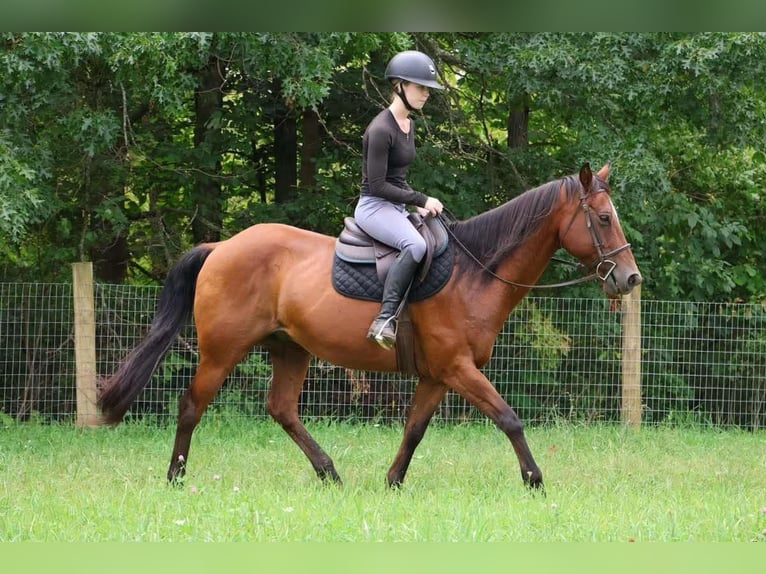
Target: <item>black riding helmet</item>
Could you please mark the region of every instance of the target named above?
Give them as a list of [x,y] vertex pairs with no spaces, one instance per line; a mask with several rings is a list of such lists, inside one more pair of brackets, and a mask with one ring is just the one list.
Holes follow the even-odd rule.
[[414,50],[408,50],[396,54],[389,62],[385,71],[385,78],[389,80],[400,79],[431,88],[443,90],[443,86],[436,81],[436,68],[432,59],[424,53]]

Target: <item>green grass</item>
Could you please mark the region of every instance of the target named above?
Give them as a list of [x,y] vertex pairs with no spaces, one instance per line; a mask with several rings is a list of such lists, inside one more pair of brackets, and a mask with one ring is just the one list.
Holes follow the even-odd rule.
[[232,422],[211,415],[199,427],[192,443],[187,479],[181,488],[170,488],[164,480],[174,429],[133,423],[113,428],[84,429],[36,424],[0,426],[0,541],[675,541],[766,541],[766,433],[707,429],[645,428],[638,432],[615,426],[555,426],[527,429],[527,438],[546,479],[546,497],[523,488],[516,459],[507,439],[491,425],[431,426],[415,455],[401,491],[385,487],[385,474],[401,439],[400,427],[316,422],[308,428],[334,460],[344,482],[342,486],[320,483],[304,456],[277,425],[270,421]]

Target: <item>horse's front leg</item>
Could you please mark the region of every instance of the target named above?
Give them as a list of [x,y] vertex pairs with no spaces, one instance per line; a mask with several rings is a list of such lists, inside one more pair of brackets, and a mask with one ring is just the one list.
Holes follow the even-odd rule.
[[421,379],[416,386],[410,408],[405,425],[402,441],[397,453],[387,474],[388,486],[395,487],[401,486],[415,450],[422,439],[433,414],[449,388],[444,385],[429,379]]
[[510,440],[520,465],[522,480],[530,487],[542,489],[543,485],[542,473],[535,461],[526,440],[523,428],[523,424],[515,412],[506,402],[489,381],[473,363],[467,361],[463,364],[452,368],[444,378],[444,382],[493,421],[506,435]]

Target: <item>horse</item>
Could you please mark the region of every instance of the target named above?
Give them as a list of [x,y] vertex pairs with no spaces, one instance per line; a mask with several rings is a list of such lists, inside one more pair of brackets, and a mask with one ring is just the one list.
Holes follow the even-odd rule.
[[[302,450],[320,479],[341,483],[333,461],[306,429],[299,416],[298,401],[312,356],[350,369],[387,372],[397,371],[395,351],[383,349],[365,336],[379,303],[355,299],[337,293],[331,283],[335,238],[283,224],[261,222],[219,242],[200,244],[185,252],[167,274],[148,333],[103,384],[97,401],[106,424],[120,423],[192,313],[198,338],[199,365],[179,403],[175,439],[167,475],[168,482],[177,483],[185,476],[192,433],[229,373],[257,345],[268,350],[273,378],[266,399],[266,411]],[[523,485],[533,488],[543,488],[543,477],[525,438],[523,422],[480,370],[490,358],[496,338],[511,311],[536,283],[557,250],[563,248],[600,282],[607,298],[615,299],[630,292],[642,279],[610,195],[608,163],[595,174],[586,162],[578,172],[528,190],[504,204],[470,218],[447,222],[450,240],[457,244],[448,281],[435,295],[409,304],[418,377],[405,418],[402,440],[385,478],[390,487],[401,486],[415,451],[443,397],[451,388],[490,419],[509,439],[519,463]]]

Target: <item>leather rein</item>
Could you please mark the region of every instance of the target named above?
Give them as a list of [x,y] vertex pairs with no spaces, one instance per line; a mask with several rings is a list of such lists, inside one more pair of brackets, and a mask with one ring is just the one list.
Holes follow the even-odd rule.
[[[484,271],[503,283],[517,287],[532,289],[551,289],[574,285],[596,279],[606,282],[618,264],[609,258],[631,247],[630,242],[608,252],[604,252],[603,244],[593,224],[591,210],[586,201],[590,194],[581,191],[579,197],[580,205],[585,215],[586,225],[589,231],[599,258],[589,265],[553,258],[553,260],[577,267],[578,269],[593,270],[588,275],[567,281],[552,284],[530,285],[519,283],[499,276],[482,263],[454,234],[443,214],[439,215],[449,234],[462,250]],[[578,212],[575,211],[561,239],[566,236],[573,224]],[[593,193],[600,193],[606,191],[601,189]]]

